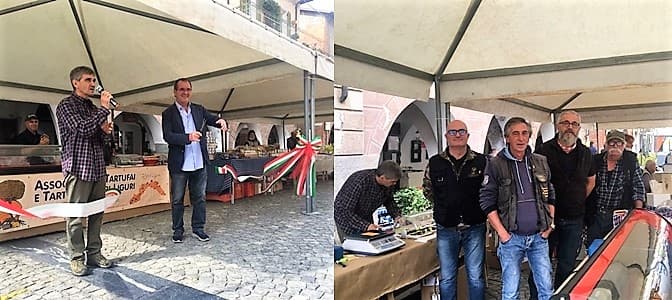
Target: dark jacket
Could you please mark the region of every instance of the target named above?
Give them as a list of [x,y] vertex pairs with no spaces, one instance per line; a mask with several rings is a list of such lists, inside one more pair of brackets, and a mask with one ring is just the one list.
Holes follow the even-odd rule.
[[41,134],[37,132],[35,133],[34,134],[27,129],[26,129],[18,135],[16,137],[14,143],[20,145],[36,145],[40,144]]
[[433,212],[436,223],[446,227],[456,226],[460,223],[471,225],[479,224],[485,222],[486,216],[479,205],[479,192],[483,178],[486,161],[486,156],[468,149],[461,167],[455,165],[448,156],[448,149],[443,153],[433,156],[430,160],[425,172],[425,178],[423,185],[425,195],[433,204]]
[[582,144],[577,138],[576,146],[570,153],[577,160],[573,161],[573,170],[570,175],[567,172],[567,166],[563,164],[561,157],[566,154],[559,145],[556,137],[542,145],[539,149],[538,153],[546,156],[552,177],[551,182],[555,191],[555,218],[567,218],[571,219],[583,217],[585,212],[585,204],[587,195],[586,190],[588,177],[595,175],[595,171],[592,165],[592,157],[590,149]]
[[[162,114],[162,120],[163,138],[168,144],[169,151],[168,156],[168,166],[169,172],[180,172],[184,163],[184,158],[185,146],[190,143],[188,135],[185,131],[181,116],[175,103],[164,110]],[[207,153],[207,142],[205,137],[208,127],[202,126],[205,121],[207,125],[216,126],[217,116],[208,112],[203,106],[192,102],[190,106],[192,116],[196,130],[201,130],[202,136],[200,140],[200,145],[204,164],[204,168],[209,163]]]
[[[516,223],[518,207],[517,202],[518,177],[514,167],[515,162],[513,157],[509,154],[506,147],[504,150],[500,151],[496,157],[492,158],[486,168],[483,187],[480,192],[480,205],[486,215],[496,210],[503,225],[509,233],[518,230]],[[536,204],[538,219],[538,227],[539,231],[546,231],[551,223],[551,217],[547,205],[554,205],[555,196],[552,184],[548,180],[551,174],[545,157],[541,155],[532,153],[528,146],[525,158],[530,165],[536,196]]]

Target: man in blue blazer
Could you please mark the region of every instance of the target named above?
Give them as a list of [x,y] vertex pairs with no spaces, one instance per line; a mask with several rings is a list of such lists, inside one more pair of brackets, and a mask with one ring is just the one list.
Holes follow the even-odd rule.
[[168,160],[168,166],[170,178],[170,194],[172,210],[172,228],[173,232],[172,241],[176,243],[182,243],[184,238],[184,224],[183,220],[185,187],[189,185],[190,200],[193,209],[191,223],[193,235],[199,240],[205,242],[210,240],[204,229],[206,218],[205,194],[207,179],[207,172],[204,166],[208,165],[206,139],[202,137],[207,129],[204,125],[218,126],[223,130],[227,130],[226,121],[207,111],[202,105],[191,103],[192,84],[187,78],[179,78],[174,83],[175,104],[170,106],[163,111],[162,118],[163,138],[168,144],[169,149]]

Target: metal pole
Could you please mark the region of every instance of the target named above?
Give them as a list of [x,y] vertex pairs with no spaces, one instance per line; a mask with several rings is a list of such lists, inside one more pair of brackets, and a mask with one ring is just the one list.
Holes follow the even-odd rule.
[[[310,140],[314,139],[315,131],[315,104],[316,82],[316,75],[312,73],[311,78],[311,117],[311,121]],[[313,213],[315,210],[315,202],[312,196],[307,195],[307,201],[309,201],[310,210],[309,213]],[[307,181],[308,186],[306,190],[310,193],[314,193],[312,184],[311,186]],[[312,173],[308,175],[312,177]]]
[[445,104],[446,120],[446,124],[452,121],[451,109],[451,105],[449,101],[448,100]]
[[438,153],[441,153],[443,150],[443,142],[442,138],[443,128],[443,122],[441,104],[440,85],[439,76],[434,76],[435,97],[435,101],[436,119],[437,125],[436,132]]
[[287,150],[289,150],[287,146],[287,140],[285,126],[285,118],[287,117],[284,117],[281,121],[282,130],[283,132],[284,144],[284,148]]
[[[309,72],[304,70],[303,76],[304,82],[304,133],[306,139],[310,140],[311,130],[311,122],[312,124],[311,115],[311,87],[310,76]],[[305,213],[312,213],[312,200],[308,191],[308,181],[306,181],[306,190],[305,209]]]
[[598,149],[598,153],[603,149],[603,145],[600,145],[599,142],[599,123],[597,122],[595,123],[596,131],[596,142]]

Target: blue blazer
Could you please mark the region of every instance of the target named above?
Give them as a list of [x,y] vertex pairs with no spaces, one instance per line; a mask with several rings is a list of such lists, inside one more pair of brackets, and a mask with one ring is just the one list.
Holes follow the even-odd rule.
[[[190,143],[188,135],[185,131],[184,126],[182,122],[180,113],[175,103],[164,110],[162,114],[162,122],[163,138],[168,144],[169,151],[168,156],[168,168],[170,173],[181,172],[184,162],[184,158],[185,146]],[[203,125],[204,121],[207,125],[220,127],[215,123],[219,118],[215,115],[209,112],[201,105],[191,102],[191,114],[197,131],[203,128],[202,132],[202,137],[200,141],[201,151],[203,157],[204,167],[209,164],[207,153],[206,133],[209,129]]]

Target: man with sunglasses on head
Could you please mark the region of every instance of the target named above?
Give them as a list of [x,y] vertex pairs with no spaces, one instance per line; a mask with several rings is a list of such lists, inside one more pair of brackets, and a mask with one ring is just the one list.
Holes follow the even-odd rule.
[[596,173],[596,185],[589,202],[591,213],[590,223],[587,232],[587,245],[591,245],[595,239],[602,239],[607,233],[613,229],[613,211],[620,209],[642,208],[644,203],[645,190],[642,178],[643,174],[637,163],[637,159],[635,153],[625,150],[626,138],[624,132],[613,130],[607,134],[606,152],[593,156]]
[[548,252],[548,237],[553,229],[555,195],[553,186],[550,182],[551,174],[545,156],[533,153],[528,145],[532,131],[530,123],[518,116],[507,120],[504,129],[507,146],[487,164],[482,188],[480,192],[480,205],[486,214],[489,222],[499,237],[497,252],[502,269],[502,299],[518,299],[521,268],[524,256],[528,258],[530,268],[533,272],[539,299],[546,300],[550,299],[553,287],[551,277],[552,269]]
[[441,299],[457,299],[457,274],[460,250],[464,253],[464,261],[467,273],[470,299],[485,299],[485,278],[483,270],[485,253],[485,224],[486,216],[479,204],[479,193],[487,160],[484,155],[471,150],[467,143],[469,136],[465,122],[456,120],[449,123],[445,134],[448,146],[445,151],[430,158],[429,163],[426,168],[423,183],[424,194],[434,205],[433,213],[437,228],[437,249],[440,265],[441,278],[440,285]]
[[[558,288],[570,274],[575,266],[577,256],[581,245],[584,226],[585,202],[595,185],[595,171],[592,158],[591,150],[582,143],[578,136],[581,125],[581,117],[576,111],[568,110],[560,113],[556,125],[557,133],[554,138],[544,143],[538,150],[539,154],[546,156],[551,174],[551,182],[555,190],[555,228],[549,238],[549,256],[553,253],[557,253],[558,262],[555,277],[554,288]],[[537,293],[533,277],[528,276],[531,299],[536,299]]]

